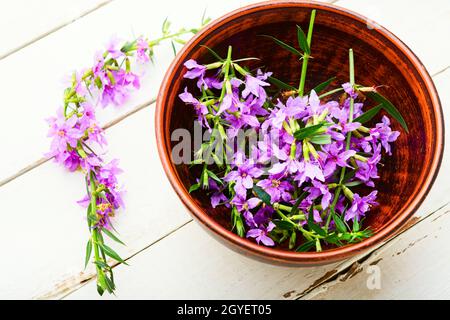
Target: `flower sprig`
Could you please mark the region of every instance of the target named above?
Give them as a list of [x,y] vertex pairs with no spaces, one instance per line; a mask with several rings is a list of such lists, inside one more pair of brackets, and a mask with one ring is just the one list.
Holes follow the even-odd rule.
[[[58,109],[57,116],[47,120],[50,127],[48,136],[52,138],[51,149],[45,156],[54,157],[55,161],[71,171],[80,171],[85,175],[86,189],[86,196],[77,202],[87,209],[87,222],[90,234],[86,247],[85,266],[90,263],[92,255],[97,275],[97,291],[101,295],[105,292],[114,293],[115,287],[113,272],[110,260],[125,264],[127,263],[109,246],[105,242],[106,237],[120,244],[124,244],[116,235],[111,220],[119,208],[124,208],[123,196],[124,190],[120,185],[117,177],[122,171],[118,166],[118,159],[107,162],[103,159],[107,142],[104,131],[96,119],[97,106],[105,107],[109,105],[122,106],[132,91],[140,88],[140,76],[132,71],[132,64],[145,64],[152,60],[154,55],[154,48],[164,41],[168,40],[172,41],[172,46],[175,50],[174,42],[184,43],[182,36],[196,33],[199,29],[181,29],[176,32],[170,32],[170,22],[166,19],[162,27],[162,37],[151,40],[140,37],[132,41],[121,43],[116,39],[112,39],[105,51],[96,53],[93,67],[73,73],[70,86],[64,90],[63,103],[62,107]],[[202,18],[202,26],[210,20]]]
[[[271,36],[266,36],[299,58],[301,65],[300,80],[297,88],[273,77],[271,72],[252,72],[238,63],[249,59],[232,60],[232,47],[228,48],[227,58],[223,59],[209,47],[208,49],[219,61],[202,66],[193,60],[187,61],[185,78],[196,80],[199,97],[194,97],[187,88],[179,96],[182,101],[194,107],[198,121],[206,130],[211,132],[210,139],[197,150],[192,165],[202,165],[200,178],[190,187],[190,192],[205,192],[210,196],[212,208],[222,205],[230,209],[232,229],[241,237],[253,238],[257,243],[267,246],[278,244],[300,252],[314,249],[319,252],[331,246],[340,246],[361,241],[372,235],[372,230],[363,227],[364,217],[376,203],[377,189],[363,195],[369,189],[374,189],[382,156],[391,154],[391,145],[401,133],[391,129],[389,118],[385,115],[372,127],[364,126],[383,110],[397,121],[408,132],[406,122],[393,104],[373,88],[356,84],[353,49],[349,49],[349,79],[338,88],[324,92],[336,78],[334,77],[316,86],[309,93],[305,93],[305,88],[316,10],[311,16],[307,35],[297,26],[298,48]],[[242,147],[234,140],[242,130],[249,130],[260,137],[256,144]],[[367,98],[379,104],[369,110],[362,110]],[[269,96],[270,82],[280,89],[274,96]],[[329,100],[338,95],[339,99]]]

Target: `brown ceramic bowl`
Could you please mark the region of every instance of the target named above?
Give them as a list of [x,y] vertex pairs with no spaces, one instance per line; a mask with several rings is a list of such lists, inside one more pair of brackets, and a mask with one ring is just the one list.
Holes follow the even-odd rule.
[[[313,265],[329,263],[353,256],[387,240],[399,230],[415,212],[429,191],[438,172],[443,151],[444,131],[442,112],[437,92],[429,75],[422,64],[406,45],[384,28],[368,28],[366,17],[329,4],[293,1],[271,1],[252,5],[234,11],[211,23],[186,44],[168,70],[161,87],[157,101],[156,120],[156,131],[159,153],[166,173],[173,187],[184,204],[197,220],[214,235],[232,248],[244,254],[266,261],[291,265]],[[192,130],[195,116],[192,109],[185,106],[178,97],[184,87],[193,85],[183,78],[185,61],[192,58],[204,63],[212,61],[211,55],[199,45],[206,45],[226,57],[226,48],[232,44],[234,57],[258,57],[276,77],[297,84],[301,66],[292,54],[274,45],[270,40],[257,35],[269,34],[289,43],[296,43],[295,25],[299,24],[307,29],[311,9],[317,9],[312,48],[313,59],[309,64],[307,88],[311,88],[335,74],[342,84],[348,80],[348,49],[353,48],[355,56],[356,82],[367,86],[385,84],[379,90],[399,108],[409,126],[410,134],[406,134],[397,123],[393,123],[393,128],[403,132],[394,147],[393,156],[388,159],[380,173],[381,177],[377,183],[380,205],[372,210],[364,223],[375,231],[374,236],[359,243],[317,253],[298,253],[280,249],[260,246],[249,240],[241,238],[230,231],[230,213],[224,209],[212,210],[208,199],[197,192],[191,195],[187,192],[195,177],[186,165],[174,165],[171,159],[171,132],[178,127]],[[254,62],[250,67],[257,67],[262,62]]]

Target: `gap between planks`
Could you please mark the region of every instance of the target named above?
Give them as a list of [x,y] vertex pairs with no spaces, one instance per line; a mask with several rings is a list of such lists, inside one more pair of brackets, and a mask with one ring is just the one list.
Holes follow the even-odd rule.
[[105,0],[104,2],[100,3],[94,7],[83,12],[78,16],[57,26],[42,34],[35,37],[21,45],[8,51],[0,56],[0,61],[15,53],[50,35],[84,17],[90,14],[112,2],[113,0]]
[[[42,158],[38,160],[20,170],[16,173],[0,181],[0,187],[1,187],[30,171],[36,168],[50,160],[52,158]],[[102,129],[107,129],[120,122],[137,112],[151,105],[156,102],[156,98],[153,98],[149,101],[145,102],[137,107],[133,108],[128,112],[117,118],[112,120],[105,125]],[[444,73],[450,69],[450,65],[438,71],[431,76],[433,79],[438,76]],[[335,2],[330,2],[333,3],[340,0],[336,0]],[[108,0],[111,2],[112,0]]]
[[[439,217],[433,217],[443,209],[450,206],[450,201],[439,208],[422,217],[414,217],[399,231],[390,239],[369,251],[344,261],[334,269],[327,272],[322,276],[311,281],[311,285],[299,293],[294,290],[292,290],[283,295],[284,298],[302,299],[310,297],[316,290],[325,285],[329,285],[350,279],[364,268],[366,263],[381,250],[395,244],[399,237],[414,227],[431,219],[436,219]],[[36,299],[63,299],[80,289],[85,285],[96,278],[95,274],[91,273],[86,275],[81,274],[75,278],[70,278],[58,284],[54,290],[35,298]],[[189,219],[165,235],[162,236],[148,245],[125,258],[124,260],[128,261],[139,254],[149,249],[155,244],[166,239],[173,235],[178,231],[191,223],[194,219]],[[115,262],[113,268],[118,267],[121,263]],[[376,264],[379,260],[369,263]]]
[[[96,273],[91,273],[85,274],[81,273],[80,275],[75,278],[70,278],[56,285],[54,290],[51,291],[33,298],[38,300],[57,299],[63,299],[68,296],[72,293],[80,289],[85,285],[91,281],[96,278]],[[149,244],[126,257],[123,261],[127,262],[131,259],[147,249],[163,240],[189,224],[193,221],[193,219],[189,219],[175,228],[169,232],[163,235]],[[110,262],[113,269],[122,263],[115,261],[110,260]]]
[[[315,292],[324,286],[332,286],[351,278],[362,270],[363,270],[368,261],[371,261],[371,258],[376,256],[380,251],[394,245],[399,237],[407,232],[417,225],[424,223],[428,220],[435,219],[434,215],[438,213],[442,210],[447,207],[450,209],[450,201],[439,207],[439,208],[420,218],[418,217],[412,217],[406,225],[390,239],[371,250],[356,257],[345,261],[342,264],[338,265],[336,269],[328,272],[318,279],[309,287],[303,291],[297,294],[295,299],[308,299],[312,298],[316,295]],[[378,259],[371,262],[370,265],[378,263],[382,259]]]
[[[119,117],[108,122],[103,126],[104,131],[105,130],[119,123],[128,117],[143,109],[150,106],[156,102],[156,98],[152,98],[152,99],[137,106],[133,108]],[[48,158],[44,157],[40,159],[27,166],[11,176],[1,181],[0,182],[0,187],[1,187],[21,176],[45,163],[53,158]]]
[[[311,286],[296,296],[296,299],[301,299],[307,296],[319,287],[325,284],[332,283],[338,279],[351,277],[358,270],[363,267],[364,263],[367,261],[380,250],[389,244],[393,244],[398,237],[416,225],[430,218],[437,212],[449,204],[448,203],[438,209],[420,219],[413,220],[392,238],[374,249],[355,258],[345,261],[335,270],[328,272],[322,277],[313,282]],[[104,6],[112,2],[114,0],[106,0],[95,7],[86,11],[77,17],[52,29],[51,30],[0,56],[1,60],[55,32],[86,16]],[[62,284],[56,292],[50,292],[44,295],[37,297],[37,299],[45,299],[57,297],[64,298],[76,291],[95,278],[95,274],[82,276],[76,285],[67,287]],[[155,103],[155,98],[140,105],[139,105],[123,115],[106,123],[102,128],[107,129],[115,125],[135,113]],[[7,178],[0,182],[0,187],[8,183],[52,159],[50,158],[41,158],[41,159],[20,170],[15,174]],[[159,242],[170,236],[193,221],[194,220],[190,219],[166,234],[130,255],[124,260],[127,261]],[[450,65],[432,75],[432,79],[450,69]],[[332,0],[327,2],[334,4],[340,0]],[[115,263],[113,267],[117,266],[121,263]]]

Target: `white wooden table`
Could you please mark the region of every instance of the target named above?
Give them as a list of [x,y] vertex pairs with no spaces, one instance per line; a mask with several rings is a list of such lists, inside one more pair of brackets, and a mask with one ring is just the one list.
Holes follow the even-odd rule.
[[[88,235],[83,211],[74,202],[83,195],[83,180],[80,175],[69,173],[42,157],[50,142],[46,137],[47,126],[43,119],[54,114],[61,101],[63,76],[75,69],[90,65],[94,54],[114,33],[126,39],[142,34],[151,38],[158,36],[163,19],[168,15],[176,27],[197,25],[205,7],[212,19],[253,1],[235,0],[220,1],[194,0],[141,1],[137,0],[44,0],[36,1],[0,0],[0,83],[1,101],[0,132],[1,143],[0,178],[0,245],[2,257],[0,264],[0,298],[45,299],[97,299],[93,269],[83,270],[84,246]],[[450,173],[450,153],[446,147],[441,171],[432,191],[404,232],[375,250],[348,261],[315,268],[287,268],[268,265],[248,259],[229,250],[211,238],[192,220],[172,190],[164,174],[157,154],[154,133],[154,105],[151,100],[156,94],[163,75],[173,56],[169,44],[156,48],[156,64],[150,67],[142,83],[142,87],[125,106],[119,109],[110,108],[101,113],[101,122],[108,125],[109,154],[120,159],[125,172],[121,178],[127,185],[127,208],[118,215],[115,224],[127,247],[115,247],[131,266],[116,265],[115,270],[118,288],[116,297],[106,295],[101,299],[128,298],[202,298],[287,299],[368,298],[392,299],[405,298],[450,298],[450,184],[447,180]],[[440,94],[447,123],[450,123],[450,43],[447,38],[450,31],[450,0],[413,1],[403,0],[334,0],[336,4],[368,16],[398,35],[422,60],[432,75]],[[381,289],[374,289],[366,284],[375,265],[380,272]]]

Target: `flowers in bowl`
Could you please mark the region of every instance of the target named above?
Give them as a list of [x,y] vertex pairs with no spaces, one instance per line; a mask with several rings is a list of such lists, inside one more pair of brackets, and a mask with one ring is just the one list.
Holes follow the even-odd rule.
[[[191,186],[189,193],[205,190],[211,200],[212,207],[225,206],[230,212],[233,230],[241,237],[246,237],[266,246],[279,246],[302,252],[312,250],[321,251],[325,248],[358,242],[372,235],[372,230],[364,227],[364,218],[373,206],[377,205],[375,183],[382,160],[391,154],[392,145],[401,133],[390,129],[390,118],[396,119],[407,132],[407,125],[398,110],[373,87],[367,87],[355,83],[354,60],[353,50],[349,50],[350,77],[340,87],[326,91],[335,78],[328,80],[306,93],[305,86],[308,64],[311,57],[311,45],[315,14],[313,10],[307,35],[297,25],[298,49],[270,36],[276,44],[296,55],[302,62],[301,77],[297,88],[273,77],[271,72],[258,70],[250,71],[241,64],[254,57],[232,60],[232,47],[228,48],[227,58],[223,58],[208,48],[218,61],[204,65],[192,60],[184,62],[187,69],[184,77],[195,81],[194,90],[186,88],[178,97],[195,110],[197,121],[209,134],[207,139],[195,152],[195,158],[191,165],[201,167],[197,181]],[[391,117],[384,116],[373,126],[368,125],[382,109]],[[369,109],[365,108],[366,98],[379,104]]]

